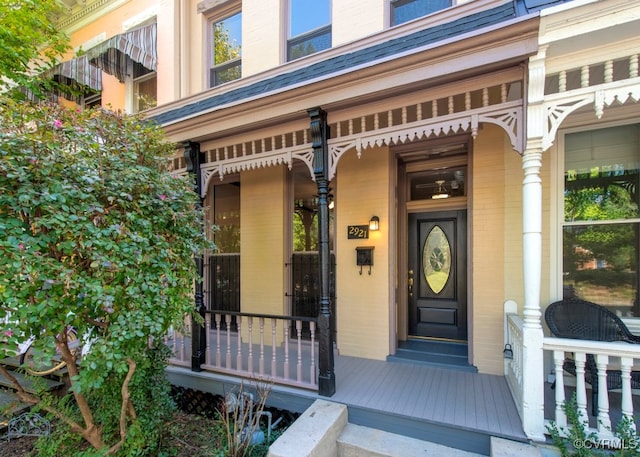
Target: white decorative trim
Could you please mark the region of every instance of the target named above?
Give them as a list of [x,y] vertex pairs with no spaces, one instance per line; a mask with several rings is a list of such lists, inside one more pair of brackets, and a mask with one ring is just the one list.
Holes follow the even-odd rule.
[[510,139],[513,149],[522,154],[524,146],[522,119],[523,108],[520,101],[516,101],[468,111],[461,113],[413,122],[402,125],[377,130],[369,133],[352,135],[329,140],[329,180],[335,177],[338,161],[345,152],[354,148],[359,158],[363,149],[379,146],[400,144],[416,140],[431,138],[460,133],[470,132],[475,139],[479,123],[483,122],[492,123],[504,129]]
[[595,114],[598,119],[602,117],[605,108],[630,102],[637,103],[640,99],[640,77],[584,88],[546,96],[543,104],[545,117],[548,121],[542,140],[543,152],[553,145],[558,129],[567,116],[582,107],[593,104]]
[[211,180],[213,176],[218,175],[221,181],[223,180],[225,175],[250,170],[285,164],[286,164],[291,171],[294,159],[300,160],[306,164],[312,178],[315,180],[313,169],[313,152],[311,143],[308,144],[246,156],[222,160],[203,164],[201,168],[202,187],[201,196],[205,197]]

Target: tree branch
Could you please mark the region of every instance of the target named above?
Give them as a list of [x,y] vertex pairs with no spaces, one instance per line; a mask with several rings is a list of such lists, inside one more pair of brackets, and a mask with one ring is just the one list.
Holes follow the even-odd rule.
[[127,361],[129,368],[128,372],[124,380],[121,388],[122,400],[120,418],[120,441],[112,446],[106,454],[113,455],[121,448],[125,441],[127,429],[127,413],[132,419],[136,420],[136,412],[130,399],[129,384],[136,369],[136,364],[134,360],[128,357]]

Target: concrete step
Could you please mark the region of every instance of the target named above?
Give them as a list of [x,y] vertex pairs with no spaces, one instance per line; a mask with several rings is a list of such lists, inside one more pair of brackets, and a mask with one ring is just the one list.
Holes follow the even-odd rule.
[[525,443],[517,442],[496,437],[491,437],[491,457],[511,457],[515,456],[522,457],[542,457],[542,453],[539,447]]
[[481,455],[437,444],[358,425],[347,423],[337,440],[338,450],[337,457],[420,457],[424,456],[471,457],[476,457]]
[[4,430],[12,417],[16,417],[25,412],[30,408],[30,405],[22,402],[17,398],[13,392],[4,389],[0,389],[0,430]]

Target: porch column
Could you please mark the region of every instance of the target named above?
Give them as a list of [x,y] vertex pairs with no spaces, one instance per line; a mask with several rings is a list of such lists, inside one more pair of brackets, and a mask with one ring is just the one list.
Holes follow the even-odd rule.
[[536,56],[530,58],[527,115],[527,143],[522,158],[522,164],[524,172],[523,187],[523,257],[524,291],[523,327],[522,418],[523,428],[528,437],[535,440],[544,440],[544,390],[543,333],[541,322],[540,293],[541,283],[542,247],[542,189],[540,173],[543,149],[542,144],[543,133],[545,129],[545,115],[543,107],[545,70],[544,64],[546,48],[542,48]]
[[307,110],[311,120],[310,126],[314,156],[313,162],[318,194],[318,226],[319,254],[320,308],[318,319],[319,367],[318,390],[320,395],[330,397],[335,393],[335,382],[333,344],[333,333],[331,325],[330,268],[329,223],[328,196],[329,192],[328,165],[328,150],[327,146],[328,130],[326,119],[326,112],[317,107]]
[[[203,161],[203,155],[200,150],[200,143],[190,142],[184,143],[184,156],[186,163],[187,172],[195,175],[195,183],[194,190],[198,196],[202,196],[202,186],[201,165]],[[192,346],[191,367],[192,371],[201,371],[201,364],[205,363],[206,340],[206,330],[204,325],[198,325],[192,320]],[[195,256],[197,270],[200,280],[195,282],[194,287],[194,300],[195,308],[202,317],[204,322],[206,307],[204,303],[203,284],[203,268],[204,262],[203,253]],[[202,204],[202,197],[199,201],[200,207]]]

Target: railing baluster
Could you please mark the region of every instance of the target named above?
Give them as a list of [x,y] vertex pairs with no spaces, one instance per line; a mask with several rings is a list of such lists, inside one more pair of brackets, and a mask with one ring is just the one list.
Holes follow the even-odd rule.
[[298,354],[297,357],[297,381],[300,382],[302,381],[302,352],[301,343],[302,339],[301,335],[302,331],[302,321],[296,320],[297,345]]
[[180,340],[180,360],[184,361],[185,359],[186,361],[186,334],[182,332]]
[[271,318],[272,336],[272,350],[271,373],[271,377],[277,377],[276,350],[276,338],[277,322],[275,318]]
[[205,363],[209,365],[211,364],[211,314],[207,313],[205,316],[205,337],[206,341],[205,358]]
[[633,420],[633,408],[631,386],[631,368],[633,364],[633,358],[627,357],[620,357],[622,385],[622,395],[621,408],[623,416],[627,418],[632,432],[635,432],[635,424]]
[[250,316],[248,319],[248,363],[247,370],[250,374],[254,372],[253,356],[253,339],[252,335],[253,325],[253,317]]
[[586,427],[588,427],[587,402],[585,376],[585,368],[586,354],[583,352],[576,352],[575,355],[576,377],[576,401],[580,420],[584,422]]
[[226,368],[229,369],[232,367],[231,360],[231,327],[232,319],[231,315],[225,314],[226,334],[226,355],[225,353]]
[[216,350],[216,357],[215,366],[220,368],[221,362],[220,342],[221,338],[220,334],[221,324],[221,314],[217,313],[215,314],[216,332],[216,340],[215,344]]
[[316,375],[315,352],[315,329],[316,325],[314,321],[309,322],[310,328],[310,344],[311,342],[310,351],[311,357],[310,370],[310,382],[315,383],[316,381]]
[[242,316],[237,316],[237,346],[236,369],[240,371],[244,370],[243,369],[242,350]]
[[609,359],[608,355],[598,354],[596,356],[595,354],[598,380],[598,409],[597,413],[598,419],[598,432],[603,435],[611,435],[611,422],[609,414],[609,401],[607,385],[607,367]]
[[290,375],[289,366],[289,333],[290,321],[284,321],[284,354],[283,373],[284,380],[288,380]]
[[567,423],[566,414],[564,408],[565,399],[564,376],[563,366],[565,357],[565,351],[553,351],[555,375],[555,418],[557,425],[561,428],[566,427]]
[[264,356],[264,318],[260,317],[259,319],[260,337],[260,345],[259,368],[259,373],[262,377],[264,374],[264,361],[265,363]]

